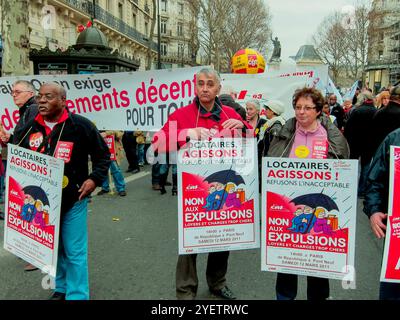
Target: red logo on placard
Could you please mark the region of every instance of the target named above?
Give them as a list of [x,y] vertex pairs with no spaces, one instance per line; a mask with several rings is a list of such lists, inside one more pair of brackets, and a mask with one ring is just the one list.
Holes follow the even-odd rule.
[[58,141],[55,151],[55,156],[56,158],[64,160],[65,163],[68,163],[70,161],[72,153],[73,146],[73,142],[70,142]]
[[31,150],[36,151],[38,151],[37,150],[42,142],[43,142],[43,135],[41,132],[37,132],[30,135],[29,140],[29,146]]
[[253,68],[257,67],[258,62],[257,59],[257,55],[253,54],[255,55],[248,55],[248,66],[249,68]]

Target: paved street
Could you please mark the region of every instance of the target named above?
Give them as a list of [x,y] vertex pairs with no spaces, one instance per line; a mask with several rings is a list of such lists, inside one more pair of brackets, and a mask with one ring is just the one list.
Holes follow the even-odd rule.
[[[177,257],[177,198],[172,196],[170,186],[167,194],[161,196],[159,192],[151,190],[151,180],[150,167],[146,166],[144,171],[134,175],[125,174],[128,179],[126,198],[113,195],[93,196],[89,209],[89,259],[91,294],[92,299],[133,299],[175,300],[175,268]],[[361,202],[359,202],[356,249],[356,290],[343,290],[341,281],[331,281],[331,299],[347,300],[352,299],[378,299],[378,289],[382,243],[374,238],[370,231],[367,218],[361,210]],[[274,298],[275,273],[260,272],[260,250],[248,250],[231,252],[227,277],[229,286],[237,295],[239,299],[269,300]],[[50,294],[50,290],[43,290],[41,284],[44,275],[39,271],[23,272],[25,262],[3,250],[3,220],[0,225],[1,234],[0,241],[0,299],[46,299]],[[206,254],[198,255],[198,264],[199,286],[198,299],[216,299],[209,294],[205,278]],[[305,299],[306,279],[300,277],[298,299]]]

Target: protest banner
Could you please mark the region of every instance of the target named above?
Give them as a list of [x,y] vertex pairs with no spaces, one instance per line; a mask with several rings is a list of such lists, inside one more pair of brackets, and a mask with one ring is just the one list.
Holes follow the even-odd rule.
[[179,254],[186,254],[259,248],[259,211],[258,172],[255,139],[246,139],[234,138],[226,139],[216,138],[209,141],[189,141],[186,148],[180,150],[178,156],[178,218],[179,240]]
[[116,160],[115,143],[115,139],[114,135],[107,135],[104,139],[106,143],[111,155],[110,156],[110,160],[114,161],[115,160]]
[[6,132],[12,132],[19,119],[18,111],[11,96],[12,84],[17,80],[29,80],[38,91],[43,82],[57,82],[67,90],[67,98],[66,105],[71,112],[82,115],[94,122],[100,130],[132,130],[155,131],[161,128],[170,114],[177,109],[190,103],[195,96],[195,75],[202,67],[194,68],[182,68],[178,70],[156,70],[141,72],[111,73],[101,74],[69,75],[43,75],[12,77],[4,77],[0,79],[0,119]]
[[282,102],[285,108],[285,112],[282,116],[287,119],[294,117],[294,112],[292,104],[292,97],[296,89],[304,87],[315,87],[325,94],[325,84],[328,80],[328,70],[326,66],[321,66],[317,67],[301,67],[284,68],[280,70],[275,70],[260,74],[221,74],[222,84],[222,92],[228,92],[235,96],[235,101],[244,106],[247,101],[254,99],[267,102],[271,100],[278,100]]
[[262,173],[262,270],[335,279],[346,279],[352,281],[354,266],[355,234],[357,205],[357,180],[358,164],[357,160],[263,158]]
[[380,281],[400,283],[400,196],[399,198],[400,190],[400,147],[391,146],[390,151],[390,174],[388,215],[384,251],[382,262]]
[[39,268],[54,277],[56,273],[58,247],[62,184],[67,183],[63,179],[64,163],[63,159],[58,159],[10,144],[8,144],[8,159],[6,184],[4,239],[4,248],[19,257]]

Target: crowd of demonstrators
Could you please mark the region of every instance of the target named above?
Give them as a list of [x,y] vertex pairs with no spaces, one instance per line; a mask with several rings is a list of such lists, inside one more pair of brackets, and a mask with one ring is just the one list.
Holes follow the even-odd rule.
[[328,102],[326,101],[325,100],[323,105],[322,112],[322,113],[327,116],[330,121],[336,126],[337,126],[337,122],[336,117],[330,114],[330,107]]
[[[324,157],[334,159],[347,159],[349,156],[349,148],[346,140],[336,126],[332,124],[328,117],[322,116],[322,110],[324,102],[324,98],[320,92],[313,88],[304,88],[296,91],[293,97],[293,107],[295,112],[295,116],[287,121],[279,133],[274,138],[271,143],[267,156],[272,157],[305,158],[313,158],[313,153],[311,152],[314,141],[325,141],[328,146]],[[298,276],[294,274],[290,274],[278,273],[276,283],[276,295],[278,300],[294,300],[297,294],[297,288]],[[312,300],[326,300],[329,296],[329,279],[307,276],[307,299]]]
[[[196,89],[197,95],[193,102],[189,105],[179,109],[169,116],[167,121],[161,130],[155,135],[153,143],[155,150],[160,153],[163,152],[176,151],[169,149],[169,146],[182,146],[187,143],[187,139],[203,140],[210,138],[220,130],[235,130],[241,132],[251,126],[238,115],[233,108],[224,106],[217,97],[221,88],[220,79],[218,74],[214,69],[208,68],[203,68],[196,75]],[[228,265],[229,250],[221,252],[213,252],[208,254],[206,274],[209,289],[213,294],[226,299],[235,299],[235,296],[226,284],[226,276]],[[196,295],[198,287],[198,281],[196,263],[197,254],[190,254],[188,255],[179,255],[176,270],[176,295],[178,299],[194,299]],[[169,136],[169,127],[172,122],[176,123],[178,129],[175,136]],[[187,136],[186,141],[178,141],[177,137]],[[218,128],[217,132],[213,129]]]
[[363,197],[365,193],[365,184],[370,162],[375,151],[376,151],[371,143],[374,134],[373,125],[373,119],[377,110],[374,105],[374,98],[371,92],[366,90],[358,95],[356,107],[351,113],[346,123],[344,130],[344,134],[350,146],[350,159],[360,159],[360,168],[361,166],[358,188],[358,196]]
[[[81,116],[70,113],[66,107],[66,90],[57,83],[45,83],[40,88],[36,100],[38,104],[38,112],[37,116],[24,124],[18,132],[14,133],[12,143],[31,150],[57,157],[56,150],[59,142],[70,142],[70,156],[64,167],[64,180],[68,182],[62,190],[60,233],[56,279],[56,286],[51,299],[56,300],[84,300],[89,299],[88,252],[87,245],[88,240],[87,227],[87,209],[88,197],[94,189],[102,184],[106,177],[110,164],[110,153],[104,140],[92,122]],[[30,142],[33,137],[37,137],[41,143],[37,146]],[[88,161],[89,155],[92,163],[92,170],[89,175]]]
[[[122,141],[123,131],[102,131],[101,134],[102,137],[105,138],[112,135],[114,139],[115,159],[112,160],[110,166],[110,173],[113,179],[116,190],[119,196],[127,196],[126,189],[125,180],[120,168],[121,161],[123,156],[123,149],[121,139]],[[108,174],[101,186],[101,190],[96,195],[101,195],[106,194],[110,192],[110,187],[109,183],[110,181]]]

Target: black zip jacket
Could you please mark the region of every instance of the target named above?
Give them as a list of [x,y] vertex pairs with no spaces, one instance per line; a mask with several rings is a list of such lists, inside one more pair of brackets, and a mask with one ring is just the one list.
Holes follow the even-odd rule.
[[376,152],[374,156],[368,172],[366,191],[364,201],[364,212],[368,217],[377,212],[387,213],[388,209],[389,183],[389,170],[390,150],[390,146],[400,146],[400,129],[397,129],[389,134],[383,141]]
[[[110,164],[110,153],[104,140],[97,129],[92,122],[82,116],[73,114],[68,111],[68,118],[63,122],[57,123],[49,135],[49,142],[44,144],[43,154],[53,155],[58,141],[72,142],[73,146],[71,158],[69,162],[64,165],[64,176],[68,178],[68,185],[62,191],[62,197],[61,214],[63,214],[72,208],[79,198],[78,191],[84,181],[90,178],[95,182],[96,186],[100,186],[107,176]],[[23,130],[14,135],[12,143],[31,150],[29,143],[29,139],[32,134],[39,132],[43,133],[43,140],[46,140],[46,128],[33,118]],[[92,172],[89,174],[88,164],[89,156],[92,163]]]

